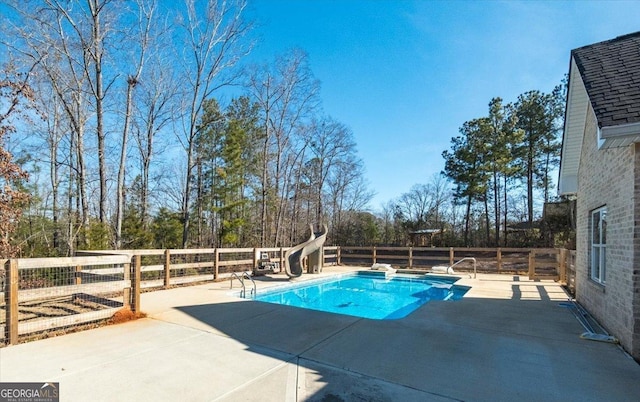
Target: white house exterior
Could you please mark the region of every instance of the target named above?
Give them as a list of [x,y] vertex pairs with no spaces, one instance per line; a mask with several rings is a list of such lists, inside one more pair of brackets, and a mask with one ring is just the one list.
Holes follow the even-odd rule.
[[619,339],[622,345],[636,360],[640,362],[640,32],[575,49],[571,53],[568,91],[559,181],[559,191],[561,195],[575,196],[577,204],[576,268],[576,299],[613,335]]

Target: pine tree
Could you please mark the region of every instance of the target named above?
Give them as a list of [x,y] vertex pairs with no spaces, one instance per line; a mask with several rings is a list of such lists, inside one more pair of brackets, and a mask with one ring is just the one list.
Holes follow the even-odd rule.
[[471,209],[474,202],[485,199],[488,181],[484,157],[486,145],[483,141],[482,131],[486,125],[486,119],[475,119],[464,123],[460,130],[460,135],[451,139],[452,144],[451,151],[444,151],[442,155],[445,160],[444,174],[453,181],[455,185],[454,196],[458,201],[462,201],[466,204],[464,238],[465,246],[470,246],[469,239]]
[[257,173],[255,160],[257,152],[258,120],[258,108],[245,97],[233,100],[226,113],[226,124],[221,141],[221,160],[222,164],[215,172],[218,184],[216,197],[219,201],[217,211],[221,217],[221,226],[218,235],[222,246],[239,246],[245,239],[249,220],[247,208],[248,200],[246,192],[248,183]]
[[511,105],[503,105],[501,98],[495,97],[489,104],[489,115],[487,119],[488,126],[484,133],[489,136],[486,139],[486,153],[487,167],[491,176],[491,183],[494,214],[495,246],[500,246],[501,211],[504,211],[503,219],[506,228],[508,206],[507,201],[507,181],[512,174],[514,157],[512,151],[521,139],[518,132],[515,128],[515,119]]
[[519,161],[518,166],[518,172],[525,182],[527,190],[527,216],[529,227],[533,227],[534,213],[534,189],[543,189],[546,202],[549,197],[549,189],[551,181],[549,176],[552,167],[558,163],[560,144],[558,140],[558,121],[562,115],[562,87],[557,87],[550,95],[537,90],[527,92],[519,96],[514,106],[517,119],[516,128],[522,131],[524,139],[521,145],[514,150]]

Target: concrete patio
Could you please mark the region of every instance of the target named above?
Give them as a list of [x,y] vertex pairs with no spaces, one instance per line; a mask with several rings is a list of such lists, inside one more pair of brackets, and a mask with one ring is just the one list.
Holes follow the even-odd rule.
[[[0,382],[35,381],[60,382],[61,401],[155,401],[164,400],[201,401],[449,401],[454,400],[477,401],[636,401],[640,392],[640,366],[616,345],[579,339],[584,329],[568,309],[558,305],[568,297],[554,281],[530,281],[523,276],[479,274],[477,279],[464,278],[458,283],[473,287],[460,302],[430,302],[402,320],[371,320],[238,299],[230,295],[229,282],[212,283],[142,294],[142,305],[149,318],[0,349]],[[287,281],[285,276],[278,275],[258,281],[258,291]],[[354,268],[330,267],[322,275],[348,271]],[[304,274],[303,279],[318,277]]]

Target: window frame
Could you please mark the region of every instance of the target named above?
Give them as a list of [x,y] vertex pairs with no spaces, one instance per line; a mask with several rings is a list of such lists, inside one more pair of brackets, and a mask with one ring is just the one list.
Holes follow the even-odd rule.
[[589,251],[589,278],[600,285],[606,285],[606,240],[607,218],[607,209],[606,205],[595,209],[590,212]]

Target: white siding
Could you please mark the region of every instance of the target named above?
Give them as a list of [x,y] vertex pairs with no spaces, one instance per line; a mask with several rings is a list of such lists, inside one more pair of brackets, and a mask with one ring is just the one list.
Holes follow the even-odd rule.
[[586,120],[589,103],[588,95],[576,64],[572,57],[571,62],[566,116],[563,136],[562,151],[559,179],[559,195],[565,195],[577,193],[577,181],[580,157],[585,129]]

